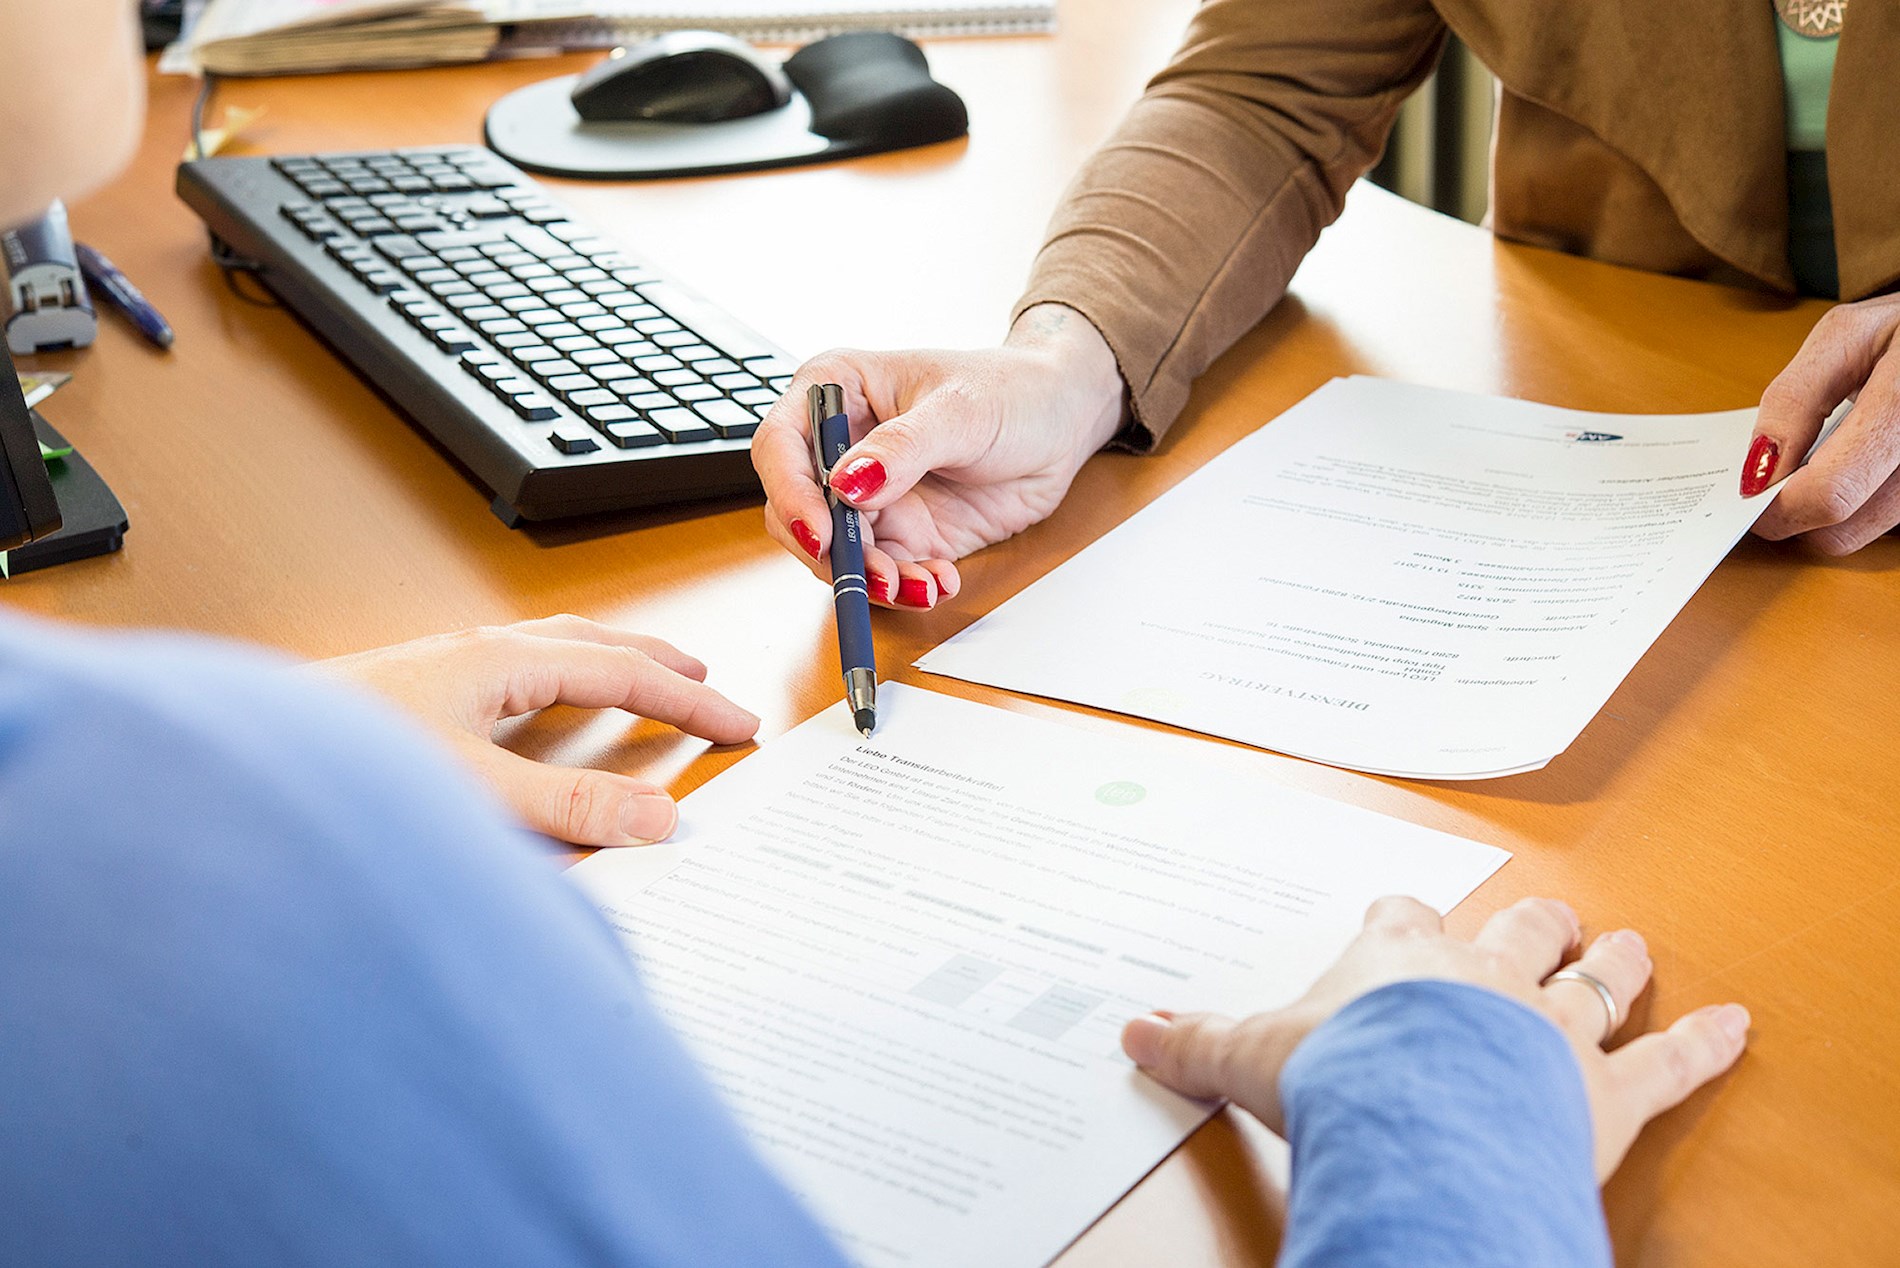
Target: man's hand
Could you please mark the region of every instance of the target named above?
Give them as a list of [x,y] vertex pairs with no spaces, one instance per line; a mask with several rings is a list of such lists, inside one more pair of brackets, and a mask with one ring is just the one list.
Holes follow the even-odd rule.
[[831,488],[862,513],[868,586],[873,602],[925,609],[956,593],[960,583],[954,560],[1014,534],[1046,517],[1061,501],[1080,466],[1111,437],[1121,418],[1123,390],[1113,355],[1095,328],[1078,313],[1058,305],[1040,305],[1021,315],[1004,347],[971,352],[830,352],[808,361],[753,438],[752,457],[767,494],[766,524],[769,534],[828,583],[824,561],[831,536],[830,512],[815,472],[805,390],[814,383],[837,382],[843,389],[853,443],[832,475]]
[[[1750,1015],[1734,1003],[1689,1012],[1664,1031],[1641,1035],[1608,1054],[1603,1049],[1607,1009],[1591,985],[1567,979],[1549,980],[1580,944],[1581,929],[1570,907],[1548,899],[1524,899],[1492,917],[1470,943],[1446,934],[1437,912],[1411,898],[1381,898],[1369,909],[1362,934],[1300,1000],[1285,1009],[1237,1020],[1210,1014],[1144,1016],[1129,1022],[1123,1033],[1123,1048],[1147,1073],[1187,1096],[1227,1098],[1283,1133],[1279,1080],[1287,1060],[1304,1037],[1353,1000],[1391,983],[1422,978],[1474,984],[1514,998],[1550,1018],[1565,1035],[1577,1057],[1591,1107],[1598,1178],[1607,1180],[1645,1124],[1733,1065],[1745,1044]],[[1597,938],[1571,966],[1601,981],[1611,994],[1622,1018],[1649,981],[1652,966],[1640,935],[1620,929]]]
[[[1742,477],[1742,493],[1751,496],[1785,475],[1788,483],[1756,523],[1754,532],[1773,541],[1798,536],[1829,555],[1845,555],[1863,547],[1900,522],[1900,352],[1893,345],[1900,324],[1900,296],[1887,296],[1835,307],[1820,319],[1793,360],[1766,390]],[[1834,434],[1806,466],[1795,469],[1838,404],[1851,398],[1855,403]]]
[[703,683],[707,667],[664,642],[568,614],[502,627],[487,627],[422,639],[317,663],[319,671],[354,681],[395,702],[439,733],[533,830],[584,846],[645,845],[669,836],[678,821],[675,803],[663,789],[617,773],[543,765],[500,748],[491,737],[499,722],[557,704],[590,709],[618,708],[666,723],[718,744],[740,744],[755,735],[760,720]]

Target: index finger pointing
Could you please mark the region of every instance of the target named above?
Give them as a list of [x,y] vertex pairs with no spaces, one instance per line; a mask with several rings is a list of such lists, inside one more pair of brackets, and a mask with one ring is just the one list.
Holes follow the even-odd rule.
[[508,664],[509,686],[503,716],[516,716],[555,704],[594,709],[621,708],[676,727],[688,733],[721,744],[743,743],[756,733],[759,719],[709,686],[670,669],[636,648],[523,635]]

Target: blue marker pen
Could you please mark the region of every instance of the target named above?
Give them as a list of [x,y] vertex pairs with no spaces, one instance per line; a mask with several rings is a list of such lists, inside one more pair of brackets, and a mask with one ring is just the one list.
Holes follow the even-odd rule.
[[159,348],[169,348],[173,341],[173,330],[146,298],[114,264],[94,249],[80,242],[74,249],[79,266],[87,281],[104,294],[129,317],[141,334]]
[[842,501],[829,487],[829,474],[849,447],[848,423],[843,406],[842,388],[835,384],[813,385],[808,391],[808,406],[817,475],[829,501],[832,519],[831,557],[837,630],[846,698],[858,730],[868,738],[874,729],[876,676],[862,538],[858,511]]

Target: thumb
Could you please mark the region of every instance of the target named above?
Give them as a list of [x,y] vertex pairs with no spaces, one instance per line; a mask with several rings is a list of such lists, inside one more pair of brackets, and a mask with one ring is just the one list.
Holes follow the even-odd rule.
[[996,430],[992,420],[976,417],[966,394],[935,394],[905,412],[877,425],[838,462],[829,484],[847,502],[861,510],[878,510],[896,501],[932,471],[972,466],[991,448]]
[[1237,1027],[1233,1019],[1210,1012],[1176,1015],[1156,1011],[1128,1021],[1122,1033],[1122,1049],[1147,1074],[1180,1094],[1200,1099],[1235,1096],[1237,1090],[1227,1085]]
[[679,818],[675,802],[664,790],[631,778],[606,771],[555,766],[533,761],[484,740],[471,737],[458,743],[469,763],[529,829],[578,845],[595,847],[644,845],[663,840],[673,832]]

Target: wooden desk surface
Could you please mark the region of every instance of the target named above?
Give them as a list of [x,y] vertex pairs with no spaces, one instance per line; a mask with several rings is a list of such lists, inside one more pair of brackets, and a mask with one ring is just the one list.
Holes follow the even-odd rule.
[[[1543,772],[1481,784],[1398,783],[1282,759],[1274,768],[1285,782],[1511,849],[1517,858],[1453,916],[1462,930],[1526,893],[1567,896],[1595,929],[1628,923],[1649,935],[1658,970],[1637,1016],[1655,1021],[1731,997],[1754,1010],[1754,1042],[1737,1070],[1652,1128],[1606,1192],[1619,1258],[1629,1264],[1893,1263],[1891,1213],[1900,1207],[1900,1099],[1889,1071],[1900,1033],[1900,923],[1883,914],[1900,894],[1900,608],[1893,600],[1900,541],[1834,563],[1750,539],[1723,564],[1569,752]],[[129,173],[72,208],[77,232],[115,257],[177,325],[176,350],[157,354],[109,317],[95,349],[34,362],[79,375],[46,409],[115,485],[134,525],[123,554],[21,577],[2,591],[13,606],[94,624],[179,626],[321,656],[469,624],[573,611],[663,634],[710,662],[715,683],[763,715],[767,739],[833,701],[836,675],[827,591],[761,534],[756,502],[510,533],[452,465],[287,313],[240,300],[207,261],[198,222],[169,194],[194,85],[154,79],[148,135]],[[878,616],[879,657],[889,676],[1020,710],[1110,727],[1128,723],[918,674],[905,666],[1331,376],[1358,371],[1602,410],[1704,410],[1751,405],[1821,310],[1493,243],[1487,235],[1362,187],[1274,313],[1204,379],[1183,422],[1155,458],[1099,457],[1052,520],[970,562],[961,599],[929,616]],[[972,139],[911,153],[753,177],[561,188],[580,213],[637,243],[788,346],[978,344],[996,338],[1062,183],[1176,41],[1191,0],[1067,3],[1059,38],[938,42],[933,65],[972,105]],[[1284,1166],[1272,1142],[1229,1114],[1206,1128],[1073,1247],[1066,1265],[1267,1263],[1278,1241],[1272,1189]],[[505,90],[582,63],[578,60],[224,85],[219,103],[268,107],[237,153],[478,140],[482,110]],[[740,757],[619,719],[566,716],[525,727],[516,742],[537,756],[650,771],[682,793]],[[829,292],[798,284],[823,269],[836,280]]]

